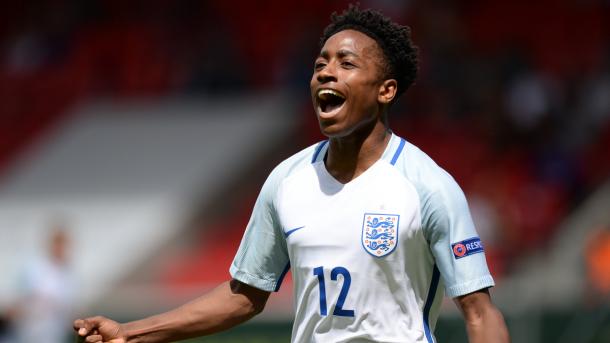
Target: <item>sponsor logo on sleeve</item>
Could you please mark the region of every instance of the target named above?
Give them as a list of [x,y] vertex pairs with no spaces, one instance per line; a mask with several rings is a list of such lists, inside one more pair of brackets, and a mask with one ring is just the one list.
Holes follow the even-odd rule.
[[453,253],[455,259],[459,259],[470,255],[483,252],[484,250],[481,240],[477,237],[467,239],[453,244],[451,245]]

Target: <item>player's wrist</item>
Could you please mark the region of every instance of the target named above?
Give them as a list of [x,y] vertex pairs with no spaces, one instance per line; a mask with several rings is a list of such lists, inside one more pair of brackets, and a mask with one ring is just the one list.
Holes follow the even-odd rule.
[[173,331],[170,325],[165,321],[160,320],[159,316],[154,316],[148,318],[136,321],[120,324],[118,335],[119,338],[123,338],[125,343],[150,343],[165,342],[170,338]]
[[143,328],[136,322],[131,322],[127,323],[119,324],[118,337],[124,339],[124,343],[140,343],[147,342],[146,337],[149,331]]

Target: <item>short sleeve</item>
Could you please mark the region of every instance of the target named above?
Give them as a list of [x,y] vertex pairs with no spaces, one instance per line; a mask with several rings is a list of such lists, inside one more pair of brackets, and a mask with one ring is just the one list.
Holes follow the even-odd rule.
[[444,173],[437,180],[438,184],[431,188],[419,187],[422,210],[422,225],[432,253],[438,268],[444,281],[446,294],[451,297],[461,296],[485,288],[495,285],[487,266],[483,245],[479,238],[469,211],[466,199],[462,191],[455,181],[448,174]]
[[289,266],[289,259],[285,240],[278,221],[274,203],[274,198],[281,179],[275,170],[267,179],[258,197],[240,245],[230,269],[230,273],[233,278],[247,284],[265,291],[276,291]]

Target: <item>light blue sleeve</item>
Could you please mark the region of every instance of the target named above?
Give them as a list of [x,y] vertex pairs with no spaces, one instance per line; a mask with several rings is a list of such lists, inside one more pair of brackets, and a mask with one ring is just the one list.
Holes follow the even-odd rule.
[[267,179],[258,197],[240,245],[230,269],[230,273],[233,278],[254,287],[267,291],[276,291],[289,267],[289,258],[286,244],[281,226],[278,222],[277,214],[275,209],[274,200],[277,189],[281,180],[281,173],[277,167]]
[[282,281],[290,266],[288,252],[283,229],[277,214],[276,195],[284,179],[297,169],[311,164],[312,156],[318,156],[315,152],[321,144],[315,144],[298,152],[278,165],[271,173],[265,182],[257,199],[240,245],[230,269],[230,273],[233,278],[254,287],[267,291],[278,291]]
[[465,247],[470,242],[480,242],[463,192],[454,179],[427,155],[415,146],[407,142],[405,148],[405,152],[397,161],[396,165],[414,185],[420,197],[422,231],[428,243],[436,265],[444,282],[446,294],[452,298],[495,285],[493,279],[488,269],[484,252],[482,246],[466,253],[464,250],[457,249],[458,255],[454,254],[453,248],[463,243]]
[[462,191],[453,178],[439,167],[433,183],[421,183],[417,186],[421,202],[422,224],[425,236],[428,241],[437,266],[444,281],[446,294],[451,297],[461,296],[494,285],[493,279],[488,269],[483,248],[477,248],[466,254],[466,250],[459,250],[455,254],[453,248],[457,245],[480,241],[470,214],[466,199]]

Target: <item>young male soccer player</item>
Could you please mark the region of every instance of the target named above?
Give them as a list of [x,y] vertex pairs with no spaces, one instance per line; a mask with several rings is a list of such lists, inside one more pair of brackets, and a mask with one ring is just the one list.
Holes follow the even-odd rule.
[[444,292],[454,299],[464,316],[470,342],[509,342],[508,333],[501,314],[492,304],[487,289],[495,284],[487,269],[483,248],[473,225],[464,195],[452,178],[421,151],[390,131],[387,120],[388,107],[413,83],[417,68],[416,48],[411,43],[409,29],[393,23],[378,12],[351,7],[341,15],[334,15],[322,38],[323,47],[316,61],[311,82],[311,95],[321,130],[329,139],[297,153],[276,167],[263,186],[241,244],[230,270],[232,279],[205,295],[172,311],[137,321],[121,324],[103,317],[75,320],[74,329],[89,342],[163,342],[218,332],[245,321],[262,311],[270,293],[278,289],[286,272],[292,268],[296,312],[292,336],[292,342],[435,342],[433,332]]

